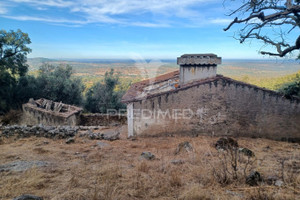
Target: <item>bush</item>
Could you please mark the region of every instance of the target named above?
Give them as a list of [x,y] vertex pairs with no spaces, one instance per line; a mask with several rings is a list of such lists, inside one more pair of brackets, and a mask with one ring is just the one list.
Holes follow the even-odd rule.
[[253,170],[256,159],[255,157],[244,155],[244,153],[240,152],[238,148],[236,147],[231,147],[233,148],[228,148],[224,150],[219,150],[218,157],[219,158],[218,162],[211,165],[212,166],[212,170],[213,176],[216,181],[217,182],[223,186],[229,185],[230,184],[236,181],[243,182],[244,182],[248,174]]
[[293,96],[300,97],[300,77],[298,73],[294,81],[283,85],[281,87],[279,90],[279,92],[283,93],[287,98],[292,98]]
[[116,109],[116,110],[125,108],[125,105],[121,103],[121,98],[124,93],[124,90],[116,91],[116,87],[119,82],[119,78],[117,74],[116,76],[113,69],[112,68],[110,72],[106,72],[105,75],[104,82],[100,82],[96,83],[87,91],[86,96],[85,109],[90,112],[97,113],[95,112],[102,113],[106,113],[108,109]]
[[4,125],[13,124],[17,124],[22,116],[22,111],[20,110],[11,110],[5,114],[2,119],[1,122]]

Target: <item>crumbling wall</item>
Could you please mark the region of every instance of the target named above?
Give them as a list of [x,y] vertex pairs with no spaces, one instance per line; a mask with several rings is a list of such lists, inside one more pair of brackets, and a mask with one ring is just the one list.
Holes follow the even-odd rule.
[[[277,93],[246,84],[241,83],[230,79],[223,78],[214,81],[176,91],[176,92],[162,94],[148,99],[133,103],[134,116],[133,125],[133,134],[138,135],[149,134],[147,135],[168,134],[192,134],[240,136],[255,137],[262,137],[274,139],[300,138],[300,102],[287,99],[282,97]],[[139,109],[147,111],[142,114]],[[174,109],[177,113],[177,118],[174,114]],[[191,110],[190,115],[188,110]]]
[[79,117],[81,113],[82,108],[61,103],[62,102],[54,102],[50,100],[44,99],[39,99],[35,101],[31,98],[28,103],[22,105],[23,110],[23,114],[21,124],[28,125],[35,125],[39,124],[55,126],[60,125],[65,125],[74,126],[79,124],[80,119]]
[[48,112],[46,112],[34,109],[30,107],[23,107],[23,114],[20,125],[21,124],[28,125],[34,125],[41,124],[55,126],[62,125],[66,125],[73,126],[78,125],[80,121],[79,114],[75,115],[75,114],[68,117],[65,117],[57,115],[53,115]]
[[126,115],[121,115],[115,114],[117,115],[113,115],[101,114],[98,113],[94,114],[82,114],[80,117],[80,125],[85,126],[110,126],[119,125],[123,125],[127,123],[127,119]]

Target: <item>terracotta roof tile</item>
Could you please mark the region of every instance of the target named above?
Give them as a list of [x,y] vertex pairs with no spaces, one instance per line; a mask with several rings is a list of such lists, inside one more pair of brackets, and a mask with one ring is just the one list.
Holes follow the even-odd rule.
[[157,77],[145,80],[132,84],[128,91],[126,93],[122,98],[122,102],[129,102],[136,98],[139,92],[142,92],[144,88],[152,84],[161,83],[159,82],[167,81],[167,80],[179,77],[179,70],[158,76]]

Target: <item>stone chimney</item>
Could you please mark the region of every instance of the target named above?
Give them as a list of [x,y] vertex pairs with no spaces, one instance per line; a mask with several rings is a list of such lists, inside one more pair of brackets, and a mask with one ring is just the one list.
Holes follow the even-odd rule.
[[217,55],[213,54],[185,54],[180,57],[177,58],[177,64],[180,65],[180,85],[183,85],[190,82],[215,77],[216,75],[217,68],[217,64],[221,64],[221,57],[217,57]]

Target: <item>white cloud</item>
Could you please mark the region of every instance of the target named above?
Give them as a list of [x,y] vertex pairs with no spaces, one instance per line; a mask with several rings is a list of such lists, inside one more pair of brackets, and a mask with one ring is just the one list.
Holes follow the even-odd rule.
[[[179,18],[183,20],[187,20],[192,23],[188,23],[188,26],[200,24],[199,21],[206,22],[200,9],[196,10],[195,7],[200,7],[217,0],[137,0],[72,0],[74,1],[66,0],[6,0],[14,6],[26,5],[40,11],[50,8],[61,8],[65,9],[71,19],[52,19],[50,15],[49,18],[38,16],[5,16],[8,18],[19,20],[41,21],[48,22],[76,24],[79,25],[90,23],[105,23],[126,25],[148,27],[167,27],[176,24],[174,18]],[[75,17],[78,18],[79,15],[84,20],[70,20]],[[211,21],[211,23],[219,23],[221,19],[216,19]],[[43,16],[47,14],[46,10]],[[144,16],[141,19],[140,16]],[[6,12],[1,13],[5,14]]]
[[6,14],[8,11],[6,8],[0,7],[0,14]]
[[155,23],[139,22],[134,22],[130,24],[134,26],[145,27],[155,28],[158,27],[170,27],[170,26],[169,24],[159,23]]
[[209,22],[213,24],[217,24],[224,25],[228,24],[233,20],[230,19],[220,18],[216,18],[214,19],[210,19]]
[[7,5],[4,3],[0,2],[0,14],[6,14],[8,11]]
[[59,0],[10,0],[11,2],[20,3],[24,3],[34,5],[43,6],[60,7],[68,7],[75,3],[71,1]]
[[170,16],[188,17],[192,17],[199,13],[192,10],[191,7],[197,5],[204,3],[211,2],[212,0],[161,0],[100,0],[77,0],[77,2],[72,9],[75,12],[81,12],[85,13],[90,16],[105,15],[135,14],[148,13],[156,14],[160,14]]
[[4,15],[3,17],[5,18],[17,20],[22,21],[38,21],[54,23],[59,23],[76,24],[86,24],[89,22],[85,21],[75,20],[61,19],[57,19],[47,18],[39,17],[23,16],[12,16]]

